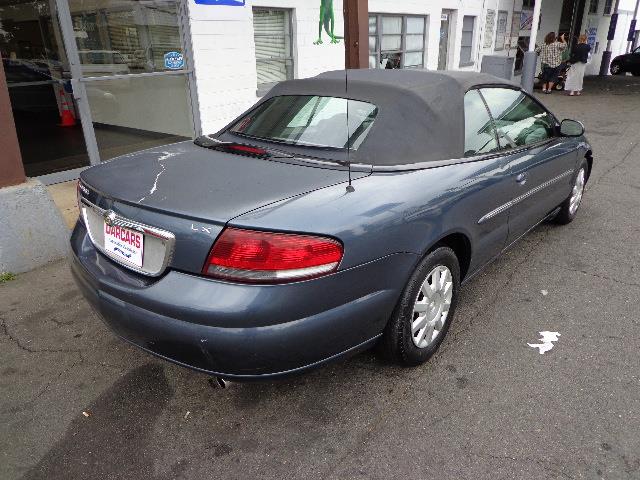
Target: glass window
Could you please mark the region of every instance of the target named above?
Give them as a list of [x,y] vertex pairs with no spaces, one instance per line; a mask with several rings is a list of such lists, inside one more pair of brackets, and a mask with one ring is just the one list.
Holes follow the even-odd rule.
[[192,114],[186,98],[188,90],[186,75],[159,75],[138,77],[108,79],[86,82],[86,92],[101,159],[105,160],[131,152],[190,139],[194,136]]
[[605,0],[603,14],[606,15],[610,15],[611,13],[613,0]]
[[377,34],[377,18],[374,16],[369,16],[369,35],[373,35]]
[[230,132],[251,137],[296,145],[335,148],[343,149],[349,147],[355,150],[361,145],[368,133],[377,114],[377,106],[364,102],[333,97],[311,96],[277,96],[268,100],[251,112],[232,127]]
[[501,147],[506,148],[513,148],[537,143],[546,140],[554,135],[555,123],[554,119],[547,111],[531,98],[518,90],[499,88],[487,88],[481,90],[495,123]]
[[473,156],[498,150],[495,129],[483,100],[477,90],[471,90],[464,96],[465,122],[465,156]]
[[258,86],[266,85],[293,78],[293,65],[291,25],[290,11],[264,8],[253,8],[253,17],[254,35]]
[[396,69],[401,68],[422,68],[424,64],[426,32],[426,17],[419,16],[380,15],[373,14],[369,18],[369,51],[370,57],[369,64],[370,68]]
[[463,21],[463,25],[461,39],[460,66],[473,64],[472,57],[473,40],[474,36],[475,18],[474,16],[464,16]]
[[[153,72],[180,69],[184,68],[183,52],[178,21],[177,2],[170,0],[151,0],[143,2],[124,0],[116,3],[106,0],[71,0],[70,5],[74,34],[78,48],[81,66],[83,75],[88,77],[121,74]],[[168,63],[168,59],[179,59],[178,63]]]
[[382,16],[382,30],[384,35],[393,34],[398,34],[398,35],[402,34],[402,17],[386,16]]
[[598,0],[590,0],[589,9],[589,13],[592,14],[596,14],[598,11]]

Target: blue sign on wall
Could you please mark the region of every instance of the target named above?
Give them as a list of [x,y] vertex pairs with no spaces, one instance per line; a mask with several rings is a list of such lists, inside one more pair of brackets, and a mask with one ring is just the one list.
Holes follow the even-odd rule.
[[184,68],[184,58],[182,53],[173,51],[174,52],[169,52],[164,54],[164,65],[166,69],[177,70]]
[[195,4],[212,5],[216,5],[237,6],[245,6],[245,0],[195,0]]

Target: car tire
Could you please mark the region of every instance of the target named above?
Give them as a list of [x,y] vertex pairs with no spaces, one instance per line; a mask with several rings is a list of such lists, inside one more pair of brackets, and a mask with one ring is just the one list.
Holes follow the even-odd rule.
[[437,351],[447,332],[455,314],[460,286],[460,269],[458,260],[452,249],[444,246],[434,249],[422,259],[409,280],[395,309],[385,329],[379,346],[384,356],[389,360],[405,366],[416,366],[425,362]]
[[610,73],[613,75],[622,75],[625,73],[622,68],[621,64],[619,62],[615,62],[611,64],[610,69]]
[[565,225],[572,222],[576,216],[580,207],[587,179],[588,171],[588,165],[585,159],[582,163],[573,178],[573,185],[571,194],[560,206],[560,211],[554,219],[554,222],[558,224]]

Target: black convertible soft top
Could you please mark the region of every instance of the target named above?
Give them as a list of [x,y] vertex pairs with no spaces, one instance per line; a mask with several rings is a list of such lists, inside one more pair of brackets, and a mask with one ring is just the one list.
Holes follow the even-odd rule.
[[285,95],[311,95],[341,97],[372,103],[378,107],[378,114],[372,128],[363,144],[351,157],[351,162],[383,166],[404,165],[430,161],[455,159],[464,157],[464,95],[470,88],[480,85],[501,85],[519,88],[516,84],[487,74],[468,72],[413,70],[343,70],[327,72],[312,78],[287,81],[279,83],[262,99],[261,103],[273,97]]

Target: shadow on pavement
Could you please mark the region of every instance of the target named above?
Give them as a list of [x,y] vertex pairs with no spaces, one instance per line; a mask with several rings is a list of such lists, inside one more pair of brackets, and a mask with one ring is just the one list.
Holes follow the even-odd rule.
[[165,475],[153,475],[153,456],[142,455],[153,434],[153,423],[174,394],[165,377],[163,366],[147,364],[130,371],[97,399],[88,409],[89,417],[81,416],[72,422],[65,434],[43,458],[40,462],[27,472],[23,479],[80,478],[92,478],[96,479],[113,478],[115,471],[118,478],[145,478],[157,480],[175,478],[184,467],[179,463]]

